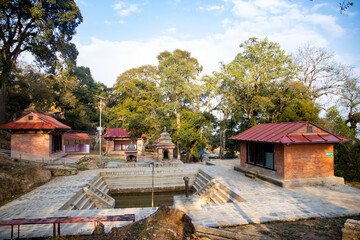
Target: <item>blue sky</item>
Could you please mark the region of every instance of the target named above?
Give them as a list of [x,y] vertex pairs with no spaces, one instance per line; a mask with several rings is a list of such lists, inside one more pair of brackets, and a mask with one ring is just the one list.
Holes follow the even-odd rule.
[[354,66],[357,73],[360,74],[360,8],[358,2],[342,16],[339,12],[339,1],[303,0],[299,1],[291,0],[217,0],[203,1],[165,0],[161,1],[139,0],[128,1],[108,0],[104,1],[90,0],[75,0],[81,11],[84,19],[83,23],[79,26],[73,41],[77,46],[79,52],[78,65],[89,67],[95,80],[104,83],[110,87],[116,82],[116,78],[126,70],[148,64],[157,65],[157,54],[165,50],[172,51],[177,48],[189,51],[203,66],[205,75],[219,70],[219,61],[227,63],[231,61],[239,51],[239,45],[251,37],[263,38],[268,37],[270,41],[277,42],[289,54],[294,53],[299,46],[310,41],[314,46],[324,47],[334,53],[336,60],[342,63]]

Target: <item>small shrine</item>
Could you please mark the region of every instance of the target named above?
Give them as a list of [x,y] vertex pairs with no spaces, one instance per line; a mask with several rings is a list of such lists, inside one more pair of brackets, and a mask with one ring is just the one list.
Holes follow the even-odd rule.
[[138,151],[132,141],[131,141],[126,150],[125,151],[126,158],[127,162],[136,162],[137,160],[137,155]]
[[164,132],[161,133],[159,140],[159,142],[155,145],[157,149],[158,153],[158,160],[159,162],[166,161],[172,161],[173,159],[173,149],[175,148],[175,144],[173,143],[169,133],[167,131],[166,126],[164,129]]

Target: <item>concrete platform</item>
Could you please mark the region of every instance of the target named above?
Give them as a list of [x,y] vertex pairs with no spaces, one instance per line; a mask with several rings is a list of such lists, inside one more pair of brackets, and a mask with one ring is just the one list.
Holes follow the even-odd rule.
[[[285,188],[303,187],[315,185],[327,184],[331,184],[335,182],[338,183],[344,184],[344,178],[340,177],[335,177],[337,176],[331,177],[315,178],[299,179],[285,180],[278,177],[266,175],[264,174],[256,173],[256,177],[260,179]],[[234,170],[237,171],[247,174],[249,173],[252,174],[253,169],[248,169],[237,164],[237,165],[234,166]]]
[[[175,168],[169,167],[164,167],[164,171],[186,169],[190,170],[201,169],[246,200],[245,202],[204,205],[200,208],[189,208],[187,213],[192,219],[194,224],[211,227],[220,226],[227,226],[283,220],[290,220],[313,217],[330,217],[360,214],[360,190],[338,183],[295,188],[291,189],[283,188],[259,179],[249,179],[242,173],[232,170],[239,161],[227,160],[212,161],[213,166],[209,166],[194,164],[186,164],[182,167]],[[59,177],[29,193],[11,202],[0,208],[0,219],[27,218],[49,217],[54,216],[90,216],[97,215],[136,214],[136,221],[148,216],[156,210],[156,208],[101,209],[83,210],[58,210],[77,192],[101,172],[126,171],[129,175],[133,171],[150,171],[150,168],[118,168],[81,171],[78,175]],[[52,236],[52,226],[40,225],[36,226],[21,226],[21,237],[43,237]],[[93,230],[93,224],[65,224],[61,227],[63,235],[84,234],[91,234]],[[0,227],[0,239],[10,238],[10,226]],[[123,225],[127,223],[115,222],[117,223],[105,223],[106,231],[110,231],[111,227]],[[15,226],[14,231],[18,231]]]

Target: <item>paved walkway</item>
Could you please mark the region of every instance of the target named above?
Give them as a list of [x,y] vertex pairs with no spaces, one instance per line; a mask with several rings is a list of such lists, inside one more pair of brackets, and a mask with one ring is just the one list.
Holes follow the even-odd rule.
[[[200,168],[244,198],[247,202],[204,205],[201,210],[188,210],[188,215],[193,219],[193,223],[208,226],[225,226],[281,220],[290,220],[302,218],[343,216],[360,213],[360,190],[344,185],[338,184],[290,189],[285,189],[257,179],[249,179],[239,172],[232,170],[237,161],[227,160],[213,161],[216,166],[210,166],[191,164],[186,164],[183,168],[188,169]],[[134,171],[151,171],[150,168],[127,168],[117,169],[112,169],[91,170],[81,172],[77,175],[57,178],[46,184],[0,208],[0,219],[27,218],[32,218],[56,216],[79,216],[110,215],[132,213],[136,213],[136,221],[149,216],[156,208],[107,209],[85,210],[57,210],[87,183],[102,171],[112,172],[117,171],[124,171],[128,173]],[[52,226],[43,225],[21,226],[21,237],[43,237],[52,235]],[[61,228],[64,235],[77,234],[91,234],[93,230],[93,223],[82,224],[62,224]],[[10,238],[10,227],[0,227],[0,239]],[[119,226],[126,223],[116,222],[118,223],[105,223],[107,232],[114,226]]]

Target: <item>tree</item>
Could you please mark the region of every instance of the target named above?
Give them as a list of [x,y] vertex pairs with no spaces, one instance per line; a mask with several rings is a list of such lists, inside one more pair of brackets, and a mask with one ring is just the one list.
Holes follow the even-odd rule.
[[230,111],[239,111],[238,116],[244,119],[247,123],[249,127],[256,125],[259,119],[265,115],[271,101],[272,89],[274,85],[278,88],[279,83],[283,81],[289,81],[295,73],[293,64],[289,56],[280,48],[279,44],[268,41],[268,39],[260,40],[256,38],[251,38],[240,45],[240,51],[232,62],[226,65],[222,65],[222,74],[218,75],[223,79],[223,85],[221,89],[223,96],[233,109]]
[[113,92],[111,106],[108,107],[107,126],[123,127],[127,128],[130,126],[139,126],[145,133],[145,128],[147,134],[155,132],[152,122],[154,114],[158,108],[162,106],[162,98],[159,89],[156,85],[157,77],[157,72],[156,67],[148,65],[140,67],[131,69],[121,74],[118,78],[113,88]]
[[345,80],[348,76],[350,72],[350,68],[339,63],[334,59],[334,55],[326,49],[312,46],[310,43],[308,43],[298,48],[297,52],[294,58],[294,62],[299,66],[298,73],[296,76],[298,80],[302,82],[310,93],[313,100],[318,100],[322,97],[326,95],[334,95],[338,94]]
[[48,72],[55,73],[59,57],[67,64],[74,64],[78,53],[74,44],[70,42],[77,26],[82,22],[82,17],[76,3],[72,0],[53,1],[51,0],[2,0],[0,3],[0,44],[1,49],[0,60],[0,84],[1,88],[0,99],[0,125],[7,121],[6,109],[7,87],[19,55],[24,52],[29,52],[33,54],[40,66],[45,67]]
[[[96,123],[99,119],[99,112],[97,108],[98,104],[98,100],[95,95],[99,95],[98,88],[97,84],[92,77],[90,69],[87,67],[80,66],[72,69],[70,74],[71,76],[64,80],[58,82],[64,83],[71,78],[72,82],[68,82],[68,86],[61,86],[64,88],[61,92],[64,92],[74,100],[75,105],[65,105],[61,104],[64,100],[66,103],[66,99],[58,98],[60,102],[57,106],[60,106],[64,114],[64,122],[70,126],[75,129],[82,130],[94,129],[97,125]],[[63,93],[60,94],[60,96],[64,94]]]
[[360,181],[360,141],[356,137],[356,131],[350,127],[346,124],[347,120],[342,117],[339,111],[336,106],[331,106],[328,110],[325,118],[320,120],[319,124],[325,128],[338,135],[347,137],[355,140],[351,142],[338,143],[334,145],[334,169],[335,175],[339,176],[344,177],[346,181]]
[[17,67],[13,72],[12,77],[9,82],[9,87],[7,101],[8,116],[10,116],[10,119],[15,119],[19,117],[23,112],[26,109],[43,112],[45,112],[50,109],[53,103],[54,98],[52,93],[50,90],[50,82],[37,69],[32,66],[27,66],[23,67]]
[[347,114],[347,118],[346,123],[349,123],[351,129],[356,130],[358,122],[359,124],[360,122],[360,87],[359,78],[358,78],[354,76],[349,76],[345,81],[341,91],[341,103],[346,109],[348,113]]
[[[198,62],[196,58],[191,57],[190,52],[177,49],[172,52],[164,51],[157,56],[159,63],[158,67],[160,79],[160,87],[165,97],[165,101],[169,108],[173,109],[176,115],[176,131],[180,131],[181,111],[182,107],[190,104],[197,88],[195,83],[197,79],[198,74],[202,71],[202,67]],[[178,157],[180,160],[180,150],[178,152]],[[179,143],[177,140],[178,150],[179,150]]]

